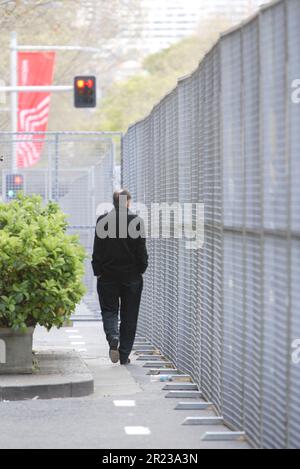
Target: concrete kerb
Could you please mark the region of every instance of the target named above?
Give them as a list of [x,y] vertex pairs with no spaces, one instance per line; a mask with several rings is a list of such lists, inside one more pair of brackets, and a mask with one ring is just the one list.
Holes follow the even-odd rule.
[[94,390],[94,379],[87,367],[80,357],[76,352],[43,351],[35,354],[35,358],[38,364],[36,372],[32,375],[2,375],[0,381],[0,401],[11,401],[35,399],[43,399],[64,398],[81,397],[93,394]]

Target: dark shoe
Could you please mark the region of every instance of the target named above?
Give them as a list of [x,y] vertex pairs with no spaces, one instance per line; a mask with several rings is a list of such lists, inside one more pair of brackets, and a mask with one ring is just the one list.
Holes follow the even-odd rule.
[[109,356],[113,364],[114,363],[118,363],[119,359],[120,361],[120,356],[118,348],[119,344],[119,340],[118,338],[114,338],[110,343],[110,345]]
[[131,361],[128,357],[127,360],[121,360],[120,363],[122,365],[128,365],[132,362]]

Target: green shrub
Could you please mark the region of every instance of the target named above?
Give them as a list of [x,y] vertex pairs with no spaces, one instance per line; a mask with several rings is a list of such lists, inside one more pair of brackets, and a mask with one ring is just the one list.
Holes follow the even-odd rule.
[[7,204],[0,203],[0,326],[25,331],[27,327],[38,325],[45,326],[49,331],[53,326],[61,327],[74,311],[85,292],[82,282],[84,268],[85,250],[80,246],[77,236],[70,236],[66,234],[67,225],[66,217],[60,209],[57,204],[50,202],[46,207],[42,205],[42,200],[39,196],[25,197],[21,195],[18,199]]

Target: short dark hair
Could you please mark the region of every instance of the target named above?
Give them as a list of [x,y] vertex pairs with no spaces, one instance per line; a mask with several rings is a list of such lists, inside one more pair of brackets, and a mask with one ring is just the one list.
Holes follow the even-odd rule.
[[[122,189],[118,191],[116,191],[114,192],[113,197],[113,203],[115,208],[119,208],[120,206],[120,196],[121,198],[121,206],[125,207],[127,205],[128,201],[132,199],[130,192],[126,189]],[[126,196],[126,204],[124,204],[125,198]]]

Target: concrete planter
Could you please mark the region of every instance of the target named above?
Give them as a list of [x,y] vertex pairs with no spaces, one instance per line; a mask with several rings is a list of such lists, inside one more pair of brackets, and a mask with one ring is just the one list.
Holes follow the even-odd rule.
[[26,333],[16,332],[8,328],[0,328],[0,374],[32,374],[33,370],[33,361],[32,348],[34,327],[28,329]]

